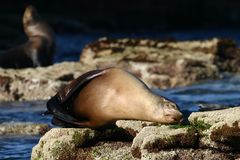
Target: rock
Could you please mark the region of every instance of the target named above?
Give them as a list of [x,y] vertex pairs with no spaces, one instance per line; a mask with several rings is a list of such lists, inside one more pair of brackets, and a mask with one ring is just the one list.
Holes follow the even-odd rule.
[[234,107],[236,108],[232,108],[215,111],[199,112],[192,113],[189,118],[190,123],[198,128],[199,128],[201,134],[200,134],[202,138],[200,141],[200,145],[210,147],[224,151],[235,150],[240,150],[240,107]]
[[41,159],[46,159],[50,160],[59,159],[75,159],[77,150],[76,146],[81,146],[82,144],[88,140],[92,139],[94,136],[94,131],[89,129],[77,129],[73,128],[69,129],[61,128],[55,128],[53,129],[52,129],[48,132],[42,137],[37,145],[32,149],[32,153],[31,158],[32,160]]
[[150,87],[165,89],[170,87],[183,86],[198,82],[204,80],[221,78],[221,71],[229,71],[235,73],[239,73],[238,67],[236,67],[239,61],[239,51],[234,42],[228,40],[215,39],[203,41],[181,41],[177,42],[171,41],[144,40],[128,39],[121,39],[113,40],[103,39],[94,43],[87,45],[83,51],[81,58],[81,62],[65,62],[46,67],[39,67],[35,69],[31,68],[23,69],[0,69],[0,101],[34,100],[44,100],[48,99],[71,80],[88,71],[99,68],[103,68],[113,66],[123,68],[131,72],[140,78]]
[[93,130],[85,128],[55,128],[50,130],[42,137],[37,145],[32,149],[32,160],[39,159],[107,159],[114,159],[118,160],[123,159],[132,159],[153,160],[164,159],[168,160],[175,159],[197,159],[201,160],[206,159],[224,159],[231,160],[240,158],[239,139],[239,123],[240,107],[236,107],[222,110],[192,113],[189,118],[190,125],[160,125],[156,123],[139,121],[123,120],[116,121],[118,128],[114,128],[98,130]]
[[42,135],[47,132],[51,128],[46,124],[37,124],[29,122],[3,122],[5,123],[0,123],[0,135]]
[[120,128],[124,129],[125,130],[131,135],[134,137],[145,127],[148,126],[153,126],[162,125],[160,124],[155,122],[151,122],[136,120],[118,120],[116,123],[116,125]]
[[[110,149],[105,147],[100,146],[91,148],[93,144],[95,144],[100,141],[103,140],[107,141],[111,140],[130,141],[132,140],[132,137],[128,135],[120,129],[116,128],[116,129],[97,130],[93,130],[85,128],[54,128],[48,132],[40,139],[38,144],[33,148],[31,158],[32,160],[39,159],[46,159],[50,160],[61,159],[73,159],[81,157],[89,156],[91,155],[85,155],[79,154],[86,151],[85,147],[90,147],[92,152],[96,153],[98,149],[102,151],[102,157],[107,157],[115,155],[116,156],[115,152],[108,155],[107,151]],[[117,150],[121,153],[125,153],[124,152],[128,147],[118,148],[122,146],[121,145],[117,147],[115,145],[115,150]],[[125,156],[131,155],[129,149],[129,153]],[[98,154],[94,156],[99,156]],[[101,153],[99,150],[99,154]],[[119,155],[120,157],[123,155]]]
[[[90,44],[85,47],[81,55],[80,61],[86,64],[99,68],[103,68],[115,66],[127,69],[139,77],[151,87],[166,89],[165,88],[180,86],[185,86],[198,81],[209,79],[214,79],[222,77],[219,71],[227,71],[238,72],[236,67],[240,59],[238,55],[239,51],[234,42],[230,40],[214,39],[202,41],[163,41],[140,39],[142,40],[134,39],[119,39],[111,40],[104,38],[96,42]],[[227,55],[233,55],[231,56],[225,56]]]
[[23,69],[0,69],[0,101],[6,101],[29,100],[45,100],[56,94],[56,92],[64,86],[71,80],[78,77],[80,75],[91,69],[91,68],[86,65],[82,65],[81,63],[65,62],[60,64],[56,64],[52,66],[46,67],[39,67],[35,69],[31,68]]
[[197,134],[196,134],[194,129],[190,127],[182,128],[174,129],[176,128],[171,128],[171,126],[162,126],[160,127],[150,126],[142,129],[136,137],[134,138],[132,146],[132,150],[131,150],[134,157],[140,158],[143,152],[147,152],[150,153],[159,151],[163,149],[166,149],[180,147],[186,148],[195,147],[197,146]]
[[131,151],[131,143],[129,142],[101,142],[99,143],[98,143],[93,146],[87,147],[83,147],[78,150],[76,159],[81,159],[79,160],[86,159],[104,159],[119,160],[123,160],[130,159],[132,160],[136,159],[131,155],[130,149]]
[[180,160],[191,160],[195,159],[200,160],[206,160],[204,159],[211,160],[223,159],[226,160],[233,160],[239,157],[240,155],[240,154],[228,153],[220,153],[222,152],[206,149],[182,149],[176,148],[178,149],[172,149],[165,151],[161,151],[153,153],[143,152],[143,154],[141,160],[160,160],[158,159],[165,160],[171,160],[175,159]]

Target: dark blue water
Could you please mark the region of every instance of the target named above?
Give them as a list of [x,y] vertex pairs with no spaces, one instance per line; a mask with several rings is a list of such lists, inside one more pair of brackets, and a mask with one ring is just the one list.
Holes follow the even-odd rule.
[[[228,76],[222,80],[208,81],[186,87],[183,87],[165,90],[154,89],[155,92],[168,98],[175,101],[180,106],[181,110],[196,111],[199,109],[198,104],[220,104],[230,106],[240,105],[240,76]],[[229,30],[213,31],[188,31],[161,33],[151,33],[129,34],[117,33],[111,34],[99,33],[67,35],[57,35],[57,53],[55,57],[55,62],[60,62],[65,60],[70,61],[78,61],[82,49],[86,44],[103,36],[108,36],[114,38],[122,38],[126,37],[141,38],[157,38],[171,37],[180,40],[205,39],[215,37],[224,37],[222,38],[230,37],[236,40],[240,44],[240,31]],[[0,122],[35,122],[50,123],[52,117],[46,116],[42,116],[42,114],[45,110],[45,101],[37,101],[33,102],[22,102],[0,103]],[[14,159],[18,160],[25,159],[29,159],[30,157],[32,147],[37,144],[40,137],[38,136],[0,136],[0,159]]]
[[38,143],[40,137],[38,136],[0,136],[0,159],[3,160],[26,160],[30,159],[30,157],[31,151],[33,146]]

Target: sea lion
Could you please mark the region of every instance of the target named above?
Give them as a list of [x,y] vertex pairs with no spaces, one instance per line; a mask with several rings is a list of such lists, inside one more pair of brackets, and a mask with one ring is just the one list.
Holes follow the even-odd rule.
[[122,119],[141,120],[157,122],[168,124],[177,123],[182,120],[182,114],[176,104],[165,98],[154,93],[139,79],[128,72],[118,68],[110,68],[102,70],[94,70],[86,73],[74,80],[62,90],[60,91],[47,102],[48,113],[54,115],[53,119],[53,123],[59,125],[80,127],[99,128],[108,124],[112,124],[117,120]]
[[54,33],[50,26],[43,21],[41,19],[37,11],[32,5],[26,7],[23,17],[23,23],[24,31],[28,38],[27,42],[19,46],[10,49],[6,51],[1,51],[0,54],[0,67],[5,68],[21,68],[30,67],[47,66],[52,64],[54,51],[55,49],[55,42]]

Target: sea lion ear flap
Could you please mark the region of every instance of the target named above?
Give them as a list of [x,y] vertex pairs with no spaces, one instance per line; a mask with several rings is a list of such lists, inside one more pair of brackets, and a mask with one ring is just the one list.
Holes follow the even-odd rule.
[[104,74],[105,72],[105,70],[92,70],[94,71],[90,71],[82,75],[76,79],[70,82],[70,84],[68,85],[62,90],[57,93],[57,97],[59,98],[60,104],[62,104],[66,102],[74,93],[80,90],[93,79]]

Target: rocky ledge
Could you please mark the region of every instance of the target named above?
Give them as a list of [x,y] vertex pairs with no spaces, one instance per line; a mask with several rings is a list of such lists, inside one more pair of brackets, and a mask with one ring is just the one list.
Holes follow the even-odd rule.
[[189,125],[163,125],[151,122],[122,120],[116,122],[116,128],[104,130],[93,130],[86,128],[53,128],[42,137],[37,145],[32,149],[32,160],[43,159],[111,159],[121,160],[126,159],[181,159],[236,159],[240,158],[240,107],[226,109],[215,111],[198,112],[192,113],[188,119],[190,123]]
[[239,68],[237,67],[240,62],[240,51],[237,47],[234,41],[223,39],[215,39],[200,41],[164,41],[141,39],[120,39],[112,40],[104,38],[88,45],[83,50],[80,60],[83,63],[99,68],[103,68],[115,66],[127,69],[144,80],[149,86],[164,89],[179,86],[185,86],[195,82],[208,79],[215,79],[221,77],[221,73],[226,71],[236,73],[240,72]]
[[0,136],[7,135],[43,135],[45,133],[50,130],[50,126],[46,124],[35,123],[29,122],[2,122],[4,123],[0,123]]
[[212,79],[221,78],[221,73],[225,71],[235,73],[239,73],[240,71],[238,65],[240,62],[240,51],[234,42],[230,40],[214,39],[202,41],[181,41],[177,42],[173,41],[142,40],[132,39],[120,39],[114,40],[102,39],[86,46],[81,56],[80,62],[64,62],[47,67],[31,68],[15,70],[11,69],[0,69],[0,101],[33,100],[42,100],[47,99],[52,96],[61,88],[74,78],[89,70],[110,67],[121,67],[131,72],[140,78],[150,87],[162,88],[163,89],[171,87],[182,86],[205,80]]

